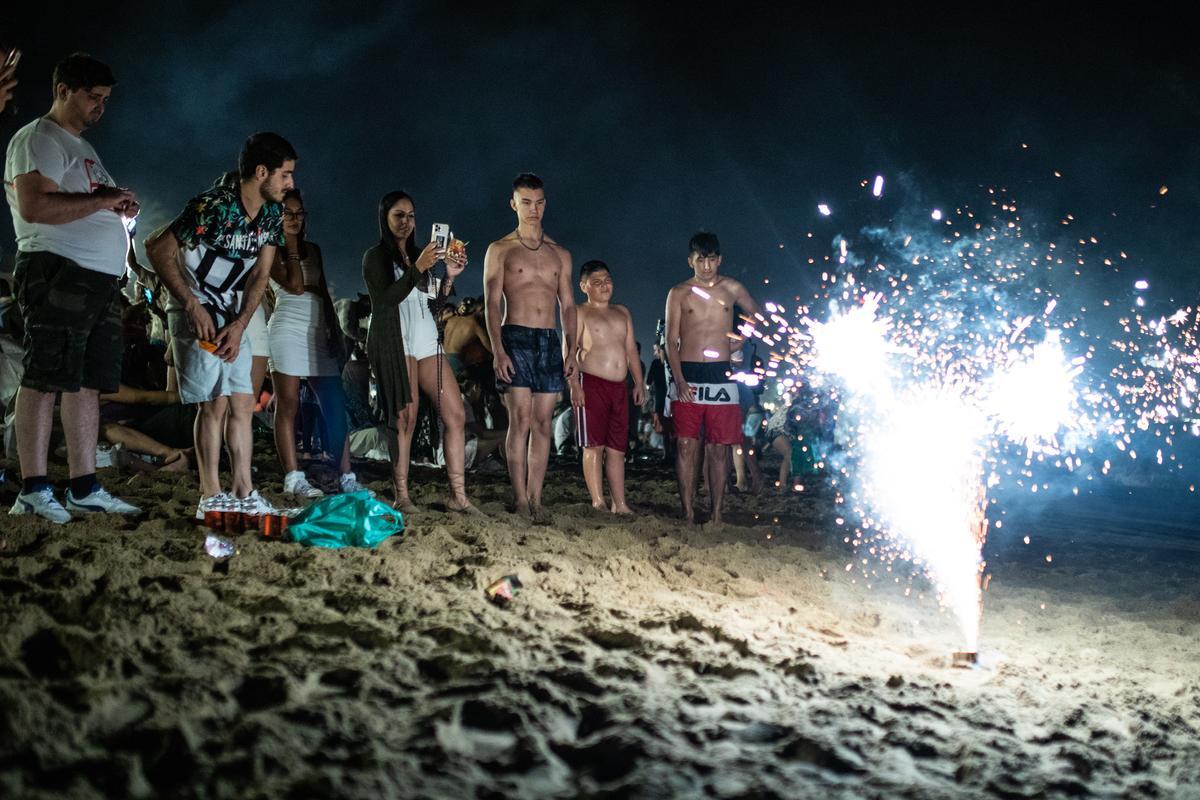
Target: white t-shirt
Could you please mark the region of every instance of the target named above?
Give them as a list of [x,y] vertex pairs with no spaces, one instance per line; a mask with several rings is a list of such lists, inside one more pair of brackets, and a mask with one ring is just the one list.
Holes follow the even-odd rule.
[[12,216],[19,250],[25,252],[50,252],[69,259],[87,269],[119,277],[124,272],[129,242],[129,235],[121,215],[109,210],[98,211],[80,219],[64,224],[29,223],[19,214],[15,185],[15,177],[35,171],[55,182],[63,193],[87,194],[102,186],[117,186],[102,165],[93,147],[81,137],[74,136],[49,119],[39,118],[21,128],[13,137],[8,146],[4,175],[5,189]]

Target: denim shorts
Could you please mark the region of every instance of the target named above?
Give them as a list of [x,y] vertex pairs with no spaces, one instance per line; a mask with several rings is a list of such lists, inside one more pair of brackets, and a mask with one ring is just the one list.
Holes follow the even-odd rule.
[[511,388],[527,388],[536,393],[558,393],[564,391],[563,360],[558,329],[538,329],[515,325],[504,325],[501,329],[501,340],[505,351],[513,363],[514,373],[511,382],[497,381],[497,390],[502,393]]

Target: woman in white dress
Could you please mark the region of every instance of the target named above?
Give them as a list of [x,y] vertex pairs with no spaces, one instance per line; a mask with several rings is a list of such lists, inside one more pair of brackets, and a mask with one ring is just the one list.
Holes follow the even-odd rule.
[[[399,316],[411,392],[410,401],[399,414],[397,472],[404,477],[399,480],[395,507],[407,514],[419,511],[407,493],[407,478],[413,433],[416,426],[419,397],[418,392],[424,393],[437,407],[443,427],[442,440],[451,494],[445,505],[451,511],[480,514],[465,492],[465,412],[460,388],[439,340],[438,314],[452,290],[454,279],[466,269],[466,253],[452,251],[444,255],[445,279],[434,278],[433,269],[422,272],[414,289],[399,303]],[[397,200],[388,212],[387,222],[398,243],[409,241],[415,229],[415,212],[410,199]],[[403,265],[393,264],[398,278],[403,272]]]
[[321,497],[323,492],[308,482],[305,473],[298,468],[295,431],[301,380],[306,378],[318,399],[330,440],[325,443],[328,452],[340,454],[339,488],[343,493],[363,490],[350,466],[345,403],[340,366],[342,339],[324,273],[320,248],[304,238],[306,213],[299,190],[291,190],[285,194],[283,220],[285,247],[278,249],[271,270],[271,286],[275,299],[275,307],[268,324],[272,377],[276,400],[274,431],[276,447],[285,472],[284,493],[307,498]]

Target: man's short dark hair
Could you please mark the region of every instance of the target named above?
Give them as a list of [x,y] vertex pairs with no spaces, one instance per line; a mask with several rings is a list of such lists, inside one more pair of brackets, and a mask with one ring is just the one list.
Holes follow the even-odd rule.
[[540,177],[532,173],[520,173],[515,178],[512,185],[514,193],[521,188],[534,190],[539,189],[544,189],[544,183]]
[[612,272],[606,263],[601,260],[595,259],[585,262],[580,269],[580,281],[584,281],[594,273],[603,270],[609,273],[611,277]]
[[117,82],[109,66],[85,53],[77,52],[60,61],[54,68],[52,80],[52,93],[56,91],[58,84],[65,84],[69,90],[90,89],[97,86],[106,87],[114,86]]
[[689,242],[689,255],[694,254],[702,256],[719,256],[721,253],[718,237],[714,234],[706,232],[698,232],[693,236]]
[[239,175],[242,180],[248,180],[254,177],[257,166],[264,165],[269,173],[279,169],[286,160],[297,160],[298,156],[290,143],[280,135],[270,132],[259,132],[250,136],[244,144],[239,157]]

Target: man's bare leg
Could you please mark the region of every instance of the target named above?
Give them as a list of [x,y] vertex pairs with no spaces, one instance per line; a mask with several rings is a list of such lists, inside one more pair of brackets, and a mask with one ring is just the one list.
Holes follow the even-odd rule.
[[42,392],[21,386],[16,396],[16,408],[14,422],[21,474],[25,478],[47,475],[48,451],[52,428],[55,393]]
[[210,497],[222,492],[219,476],[219,467],[226,414],[229,406],[228,397],[221,397],[206,402],[200,403],[194,426],[194,438],[201,497]]
[[172,462],[182,451],[172,448],[133,428],[116,423],[102,423],[101,432],[104,439],[114,445],[121,444],[128,452],[147,455],[163,459],[165,464],[169,458]]
[[602,480],[602,461],[606,448],[600,447],[587,447],[583,448],[582,467],[586,485],[590,494],[592,507],[598,510],[607,510],[604,500]]
[[517,513],[528,514],[530,510],[529,503],[527,466],[530,446],[529,436],[532,417],[533,397],[530,389],[521,387],[510,387],[504,395],[503,401],[509,417],[509,422],[506,438],[506,460]]
[[722,514],[723,500],[729,475],[731,454],[731,446],[718,444],[705,444],[706,469],[711,511],[711,521],[715,523],[722,523]]
[[698,440],[682,437],[677,439],[676,455],[677,477],[683,513],[684,518],[690,523],[695,523],[694,503],[700,454],[700,446]]
[[605,447],[605,470],[612,501],[611,512],[621,514],[632,514],[631,510],[626,503],[624,486],[625,464],[625,453]]
[[543,522],[548,521],[541,503],[541,494],[547,469],[552,440],[552,431],[553,411],[558,398],[558,393],[537,393],[532,395],[532,412],[529,429],[529,440],[527,464],[528,473],[527,484],[529,495],[530,510],[536,521]]
[[232,492],[236,498],[246,498],[253,489],[251,466],[253,444],[252,431],[252,420],[255,404],[255,397],[250,394],[235,393],[229,397],[229,409],[225,427],[225,442],[230,454]]

